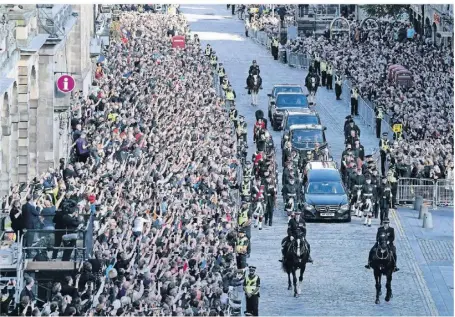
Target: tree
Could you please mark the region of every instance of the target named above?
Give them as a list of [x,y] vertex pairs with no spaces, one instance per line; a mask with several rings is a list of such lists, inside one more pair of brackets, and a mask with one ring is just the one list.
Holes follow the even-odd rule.
[[361,8],[371,17],[382,18],[387,17],[391,17],[395,19],[401,14],[407,12],[410,7],[410,5],[362,5]]

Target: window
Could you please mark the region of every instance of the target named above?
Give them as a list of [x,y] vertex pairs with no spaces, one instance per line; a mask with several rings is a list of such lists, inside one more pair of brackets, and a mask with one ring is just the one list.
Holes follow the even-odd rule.
[[278,107],[295,108],[307,108],[308,106],[308,102],[306,96],[299,94],[291,94],[287,95],[278,95],[276,103]]
[[302,91],[301,87],[276,87],[274,90],[273,95],[275,98],[278,93],[286,92],[290,92],[301,93]]
[[345,194],[344,188],[343,187],[340,182],[332,181],[328,182],[313,182],[308,185],[307,189],[307,193],[310,194],[337,194],[341,195]]
[[323,131],[318,129],[297,129],[292,131],[292,143],[300,144],[304,144],[309,143],[307,144],[324,143],[325,139],[323,135]]
[[298,116],[300,115],[297,115],[293,116],[289,116],[287,121],[287,125],[288,129],[291,125],[302,124],[313,124],[317,125],[320,124],[319,120],[317,116],[310,115],[306,115]]

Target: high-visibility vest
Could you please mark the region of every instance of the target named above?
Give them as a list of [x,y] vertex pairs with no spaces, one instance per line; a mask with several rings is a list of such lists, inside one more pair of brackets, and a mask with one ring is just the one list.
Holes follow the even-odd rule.
[[242,237],[244,238],[237,239],[236,252],[239,253],[245,253],[247,249],[248,239],[247,237]]
[[226,91],[226,99],[232,101],[234,100],[234,93],[232,91],[228,91],[227,93]]
[[382,109],[378,109],[378,113],[376,117],[378,119],[383,119],[383,114]]
[[327,73],[328,75],[332,75],[332,67],[329,66],[327,69]]
[[243,226],[244,224],[248,222],[248,209],[246,210],[241,210],[238,217],[238,224],[239,226]]
[[217,63],[217,58],[214,54],[213,56],[212,54],[210,63],[213,65]]
[[327,65],[326,62],[322,61],[321,60],[320,67],[321,72],[324,71],[328,70],[327,69]]
[[388,140],[385,140],[381,139],[381,148],[383,151],[387,151],[389,148]]
[[211,48],[207,47],[205,50],[205,53],[208,57],[211,53]]
[[227,82],[226,84],[222,84],[222,89],[225,90],[226,90],[228,86]]
[[235,116],[236,118],[235,113],[235,109],[232,109],[230,112],[230,120],[234,121],[236,119]]
[[237,129],[237,132],[239,135],[247,133],[246,132],[243,126],[243,125],[244,124],[240,125],[239,125]]
[[247,276],[245,281],[246,282],[245,291],[246,293],[251,294],[255,291],[256,291],[257,287],[257,284],[258,276],[256,275],[255,274],[253,278],[249,278],[251,277]]
[[225,76],[224,67],[220,67],[218,71],[218,75],[219,77],[223,77]]

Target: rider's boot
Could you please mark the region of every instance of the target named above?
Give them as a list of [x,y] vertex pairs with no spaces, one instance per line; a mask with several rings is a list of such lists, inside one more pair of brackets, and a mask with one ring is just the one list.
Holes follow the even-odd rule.
[[309,263],[313,263],[313,260],[310,254],[307,261]]
[[367,265],[365,265],[365,268],[370,269],[371,267],[371,263],[369,260]]

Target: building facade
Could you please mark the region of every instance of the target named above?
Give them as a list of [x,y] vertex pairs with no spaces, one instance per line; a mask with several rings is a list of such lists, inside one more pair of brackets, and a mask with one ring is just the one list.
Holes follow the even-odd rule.
[[70,94],[61,94],[56,88],[56,79],[63,74],[71,74],[76,80],[76,89],[88,93],[91,80],[90,40],[94,35],[94,20],[93,5],[1,5],[0,10],[0,117],[1,124],[0,143],[0,193],[2,197],[7,194],[10,186],[19,182],[26,182],[51,167],[58,166],[58,162],[61,157],[66,157],[68,145],[68,132]]
[[429,5],[421,5],[411,4],[410,19],[414,26],[417,32],[426,38],[431,40],[438,46],[450,46],[453,48],[453,4]]

